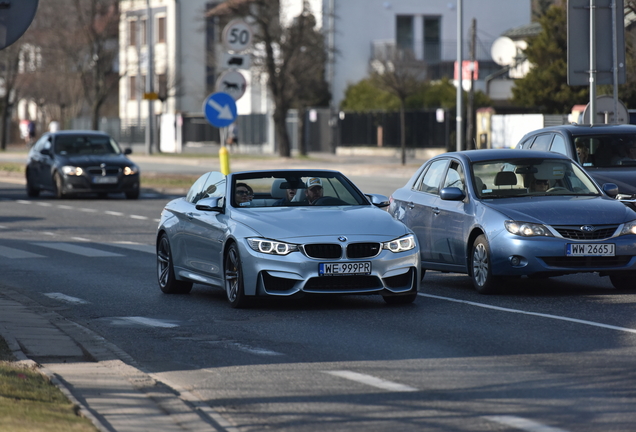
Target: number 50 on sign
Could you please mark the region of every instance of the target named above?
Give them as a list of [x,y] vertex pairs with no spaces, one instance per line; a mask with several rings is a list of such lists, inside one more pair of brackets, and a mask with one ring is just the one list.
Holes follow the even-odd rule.
[[236,19],[229,22],[225,27],[223,31],[223,44],[226,49],[236,52],[241,52],[250,47],[252,40],[252,29],[243,19]]

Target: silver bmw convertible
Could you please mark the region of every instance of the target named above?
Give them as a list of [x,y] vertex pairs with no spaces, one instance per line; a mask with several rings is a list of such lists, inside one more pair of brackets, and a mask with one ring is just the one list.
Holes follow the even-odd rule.
[[329,170],[277,170],[240,172],[225,175],[219,172],[209,172],[201,176],[190,189],[187,196],[170,201],[162,211],[156,239],[158,283],[163,293],[189,293],[195,283],[223,288],[232,307],[244,307],[253,299],[260,296],[288,297],[305,295],[378,294],[389,304],[411,303],[416,299],[421,274],[418,242],[412,231],[401,222],[392,218],[383,208],[388,206],[388,198],[381,195],[363,193],[340,172]]

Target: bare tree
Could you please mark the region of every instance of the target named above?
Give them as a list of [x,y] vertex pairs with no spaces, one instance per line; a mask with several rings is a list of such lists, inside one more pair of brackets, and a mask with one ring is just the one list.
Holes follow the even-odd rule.
[[383,58],[376,59],[371,62],[370,78],[380,88],[396,96],[400,101],[401,158],[402,165],[406,164],[406,142],[405,109],[407,97],[414,93],[418,87],[418,83],[424,80],[425,68],[422,62],[416,61],[412,52],[408,50],[402,50],[396,49],[391,51]]
[[[303,11],[288,28],[280,24],[280,0],[229,0],[208,12],[210,16],[244,17],[255,29],[255,43],[258,52],[263,52],[262,57],[256,56],[254,64],[259,65],[267,76],[268,89],[275,106],[273,116],[276,138],[279,145],[279,154],[284,157],[291,157],[291,146],[286,127],[286,116],[289,109],[298,104],[305,94],[320,85],[314,81],[308,84],[306,80],[311,74],[311,70],[315,68],[320,69],[324,67],[324,46],[324,40],[318,29],[315,28],[315,18],[311,15],[307,1],[303,3]],[[324,76],[319,79],[324,82]]]
[[0,114],[1,123],[0,128],[0,146],[3,151],[6,150],[9,133],[8,128],[10,123],[9,121],[12,109],[12,105],[15,99],[15,85],[18,73],[18,68],[20,49],[20,44],[14,44],[0,51],[0,75],[3,81],[4,87],[4,94],[1,99]]

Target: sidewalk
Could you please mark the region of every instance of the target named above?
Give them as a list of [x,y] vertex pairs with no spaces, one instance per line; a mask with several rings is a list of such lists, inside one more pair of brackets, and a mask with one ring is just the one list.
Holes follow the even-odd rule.
[[100,432],[181,431],[218,431],[231,432],[235,430],[228,422],[188,391],[173,388],[154,379],[152,375],[140,369],[128,355],[91,331],[68,320],[7,287],[0,285],[0,336],[5,339],[15,358],[20,362],[44,372],[78,409],[81,414],[90,420]]

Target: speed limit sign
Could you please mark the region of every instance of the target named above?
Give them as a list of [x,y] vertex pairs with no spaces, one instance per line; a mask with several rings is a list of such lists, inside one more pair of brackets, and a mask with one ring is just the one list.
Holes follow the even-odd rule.
[[234,19],[226,25],[223,31],[223,44],[226,49],[239,53],[249,48],[252,42],[252,29],[243,19]]

